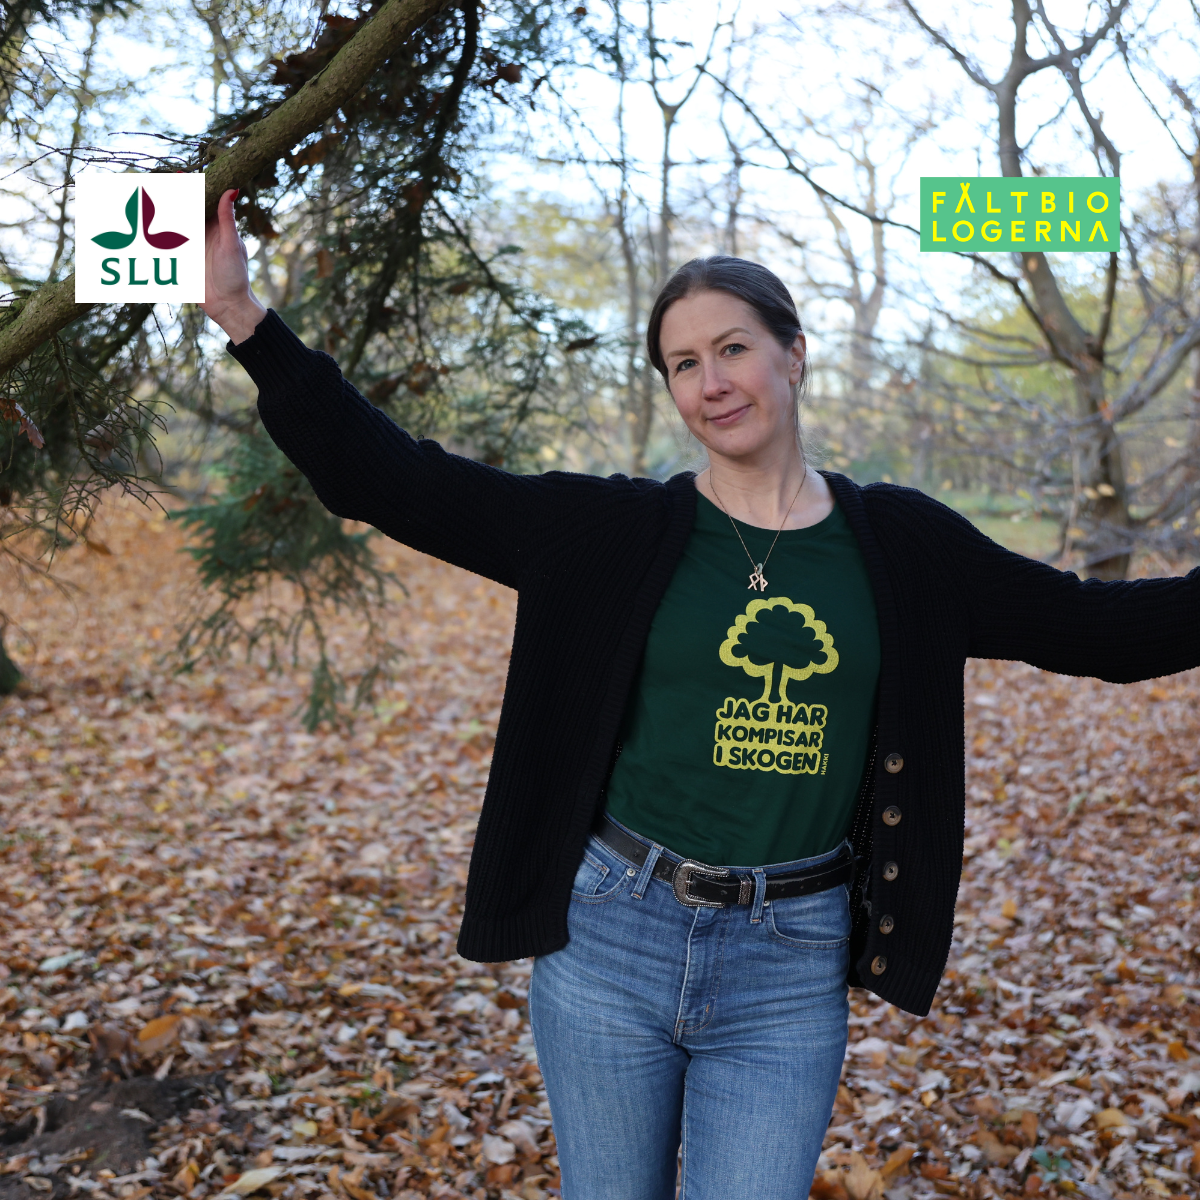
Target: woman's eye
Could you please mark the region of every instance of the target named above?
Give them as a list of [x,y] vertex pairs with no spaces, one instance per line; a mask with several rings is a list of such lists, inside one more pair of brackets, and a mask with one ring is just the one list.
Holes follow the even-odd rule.
[[737,343],[728,344],[724,349],[725,354],[739,354],[747,349],[743,344]]
[[683,359],[676,366],[676,372],[677,374],[695,365],[695,359]]

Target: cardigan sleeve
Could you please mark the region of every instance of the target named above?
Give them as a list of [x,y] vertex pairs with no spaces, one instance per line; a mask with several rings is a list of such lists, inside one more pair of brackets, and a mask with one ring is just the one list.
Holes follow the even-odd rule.
[[410,436],[347,381],[332,357],[307,347],[272,309],[247,341],[227,347],[259,387],[258,408],[263,424],[275,443],[309,480],[321,502],[336,516],[367,522],[395,540],[511,587],[517,587],[529,560],[529,547],[546,534],[546,519],[562,519],[573,495],[608,481],[558,472],[541,475],[517,475],[447,451],[435,441]]
[[1023,661],[1049,671],[1124,683],[1171,674],[1200,665],[1200,567],[1182,577],[1120,581],[1086,580],[1007,550],[984,535],[963,516],[922,495],[926,530],[934,533],[941,547],[932,547],[940,562],[934,576],[958,590],[969,616],[969,656]]

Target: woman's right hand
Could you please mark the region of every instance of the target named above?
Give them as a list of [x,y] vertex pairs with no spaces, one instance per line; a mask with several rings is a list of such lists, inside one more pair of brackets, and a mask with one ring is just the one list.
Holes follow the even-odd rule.
[[228,190],[220,197],[215,217],[207,223],[205,253],[205,300],[202,306],[207,316],[222,328],[234,344],[245,341],[266,314],[266,310],[253,294],[249,280],[247,251],[237,231],[233,206],[238,190]]

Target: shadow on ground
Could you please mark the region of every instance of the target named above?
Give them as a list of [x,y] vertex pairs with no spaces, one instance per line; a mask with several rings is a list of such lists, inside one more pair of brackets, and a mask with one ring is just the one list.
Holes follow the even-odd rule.
[[104,1079],[73,1094],[54,1094],[18,1122],[0,1125],[0,1159],[8,1158],[9,1172],[0,1177],[0,1200],[58,1200],[69,1195],[86,1196],[97,1184],[82,1178],[75,1187],[70,1186],[76,1173],[111,1171],[114,1177],[136,1175],[152,1149],[152,1134],[173,1117],[182,1117],[194,1108],[221,1101],[225,1080],[218,1074],[159,1080],[149,1076]]

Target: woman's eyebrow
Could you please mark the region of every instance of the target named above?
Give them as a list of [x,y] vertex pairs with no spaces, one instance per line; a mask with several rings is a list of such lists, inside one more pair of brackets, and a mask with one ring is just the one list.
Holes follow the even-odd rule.
[[734,326],[713,338],[710,344],[715,345],[724,340],[732,334],[737,333],[751,334],[750,330],[744,327],[738,326]]
[[[710,345],[716,345],[721,342],[734,333],[750,334],[753,332],[744,327],[734,326],[711,339]],[[695,353],[695,351],[690,349],[671,350],[665,355],[667,359],[684,356]]]

